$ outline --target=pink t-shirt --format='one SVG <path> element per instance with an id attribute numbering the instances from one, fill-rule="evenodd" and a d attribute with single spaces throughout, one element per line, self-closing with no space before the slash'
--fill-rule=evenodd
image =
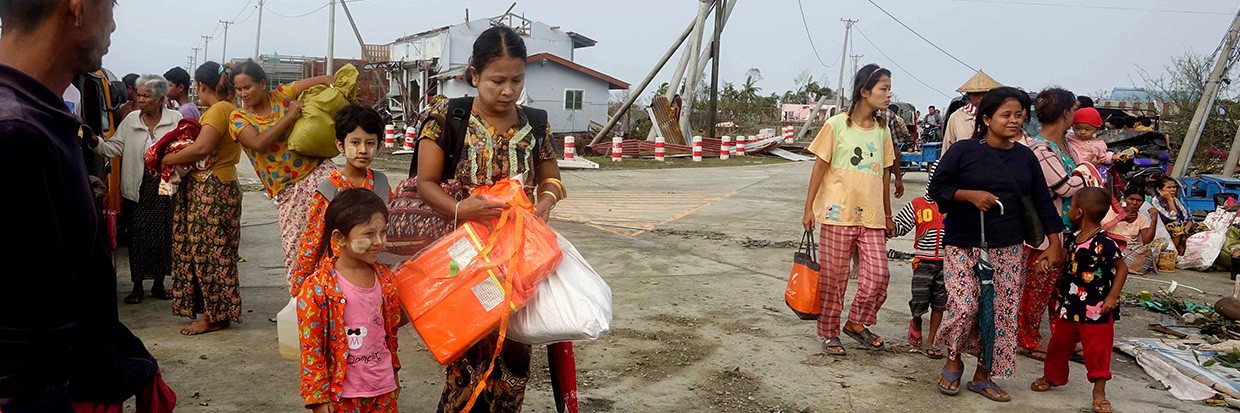
<path id="1" fill-rule="evenodd" d="M 1097 166 L 1110 163 L 1113 155 L 1109 150 L 1105 142 L 1097 138 L 1087 140 L 1078 138 L 1073 133 L 1069 132 L 1066 137 L 1071 156 L 1076 163 L 1089 163 Z"/>
<path id="2" fill-rule="evenodd" d="M 365 289 L 355 286 L 344 277 L 334 271 L 345 298 L 344 319 L 348 343 L 347 360 L 342 389 L 341 397 L 352 398 L 373 397 L 389 393 L 397 389 L 391 351 L 386 345 L 386 330 L 382 311 L 383 301 L 382 288 L 377 281 L 373 287 Z"/>

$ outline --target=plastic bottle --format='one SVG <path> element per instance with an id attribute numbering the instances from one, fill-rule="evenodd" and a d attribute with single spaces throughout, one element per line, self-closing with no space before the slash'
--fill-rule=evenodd
<path id="1" fill-rule="evenodd" d="M 292 297 L 286 306 L 277 315 L 277 329 L 280 355 L 285 359 L 296 360 L 300 359 L 299 341 L 297 332 L 298 328 L 296 305 L 296 298 Z"/>

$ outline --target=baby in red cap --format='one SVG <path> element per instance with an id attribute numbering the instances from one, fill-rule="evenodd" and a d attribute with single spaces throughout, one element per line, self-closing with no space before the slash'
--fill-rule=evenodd
<path id="1" fill-rule="evenodd" d="M 1090 163 L 1096 167 L 1111 163 L 1114 155 L 1103 141 L 1095 136 L 1103 124 L 1102 118 L 1097 110 L 1093 108 L 1083 108 L 1075 111 L 1073 122 L 1073 131 L 1067 135 L 1068 144 L 1071 155 L 1077 164 Z"/>

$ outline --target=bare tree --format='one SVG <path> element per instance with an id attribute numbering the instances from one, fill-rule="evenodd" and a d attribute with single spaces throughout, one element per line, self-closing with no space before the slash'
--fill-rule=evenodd
<path id="1" fill-rule="evenodd" d="M 1173 144 L 1181 144 L 1204 91 L 1215 58 L 1188 51 L 1163 68 L 1163 73 L 1154 76 L 1144 70 L 1139 72 L 1147 90 L 1159 104 L 1168 107 L 1169 114 L 1163 117 L 1163 131 L 1168 133 Z M 1199 170 L 1218 171 L 1240 123 L 1240 104 L 1237 100 L 1237 88 L 1227 81 L 1220 85 L 1218 100 L 1209 110 L 1210 115 L 1202 134 L 1201 143 L 1194 155 L 1195 165 Z"/>

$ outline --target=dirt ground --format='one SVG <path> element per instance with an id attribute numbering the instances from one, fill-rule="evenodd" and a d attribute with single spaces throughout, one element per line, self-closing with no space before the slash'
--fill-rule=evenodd
<path id="1" fill-rule="evenodd" d="M 598 341 L 576 343 L 580 406 L 583 412 L 648 412 L 661 411 L 721 412 L 932 411 L 1076 412 L 1089 407 L 1090 395 L 1083 366 L 1073 364 L 1072 384 L 1045 394 L 1034 394 L 1027 385 L 1041 373 L 1041 363 L 1021 357 L 1017 379 L 1001 383 L 1012 395 L 1012 402 L 1000 405 L 967 392 L 951 398 L 935 392 L 934 383 L 942 363 L 912 352 L 904 341 L 911 272 L 907 261 L 892 261 L 889 297 L 873 330 L 890 344 L 885 351 L 866 352 L 847 340 L 849 356 L 834 358 L 822 355 L 812 322 L 799 321 L 784 305 L 782 294 L 792 254 L 801 235 L 799 219 L 810 164 L 783 164 L 701 169 L 617 170 L 564 173 L 571 197 L 556 208 L 553 226 L 573 242 L 613 289 L 615 316 L 611 332 Z M 274 206 L 258 191 L 245 192 L 240 267 L 245 322 L 217 333 L 189 338 L 177 333 L 189 321 L 171 315 L 168 302 L 149 299 L 138 305 L 120 304 L 122 319 L 142 338 L 160 362 L 166 379 L 179 396 L 179 412 L 295 412 L 303 409 L 297 393 L 297 362 L 279 358 L 276 346 L 276 325 L 267 320 L 287 303 Z M 1109 395 L 1119 412 L 1223 411 L 1200 403 L 1177 401 L 1126 356 L 1115 354 Z M 411 327 L 401 330 L 401 411 L 433 412 L 444 380 L 441 367 L 431 358 Z M 1232 289 L 1225 273 L 1181 272 L 1151 277 L 1201 288 L 1208 293 L 1182 296 L 1209 304 Z M 554 412 L 543 347 L 535 347 L 532 382 L 524 404 L 528 412 Z M 1157 318 L 1144 310 L 1127 308 L 1116 337 L 1150 337 L 1144 326 Z M 130 289 L 125 251 L 116 252 L 120 283 L 117 302 Z M 925 173 L 908 175 L 908 195 L 895 206 L 924 193 Z M 890 241 L 889 248 L 911 252 L 911 236 Z M 1127 290 L 1156 289 L 1160 283 L 1131 280 Z M 253 173 L 242 167 L 241 176 L 252 180 Z"/>

